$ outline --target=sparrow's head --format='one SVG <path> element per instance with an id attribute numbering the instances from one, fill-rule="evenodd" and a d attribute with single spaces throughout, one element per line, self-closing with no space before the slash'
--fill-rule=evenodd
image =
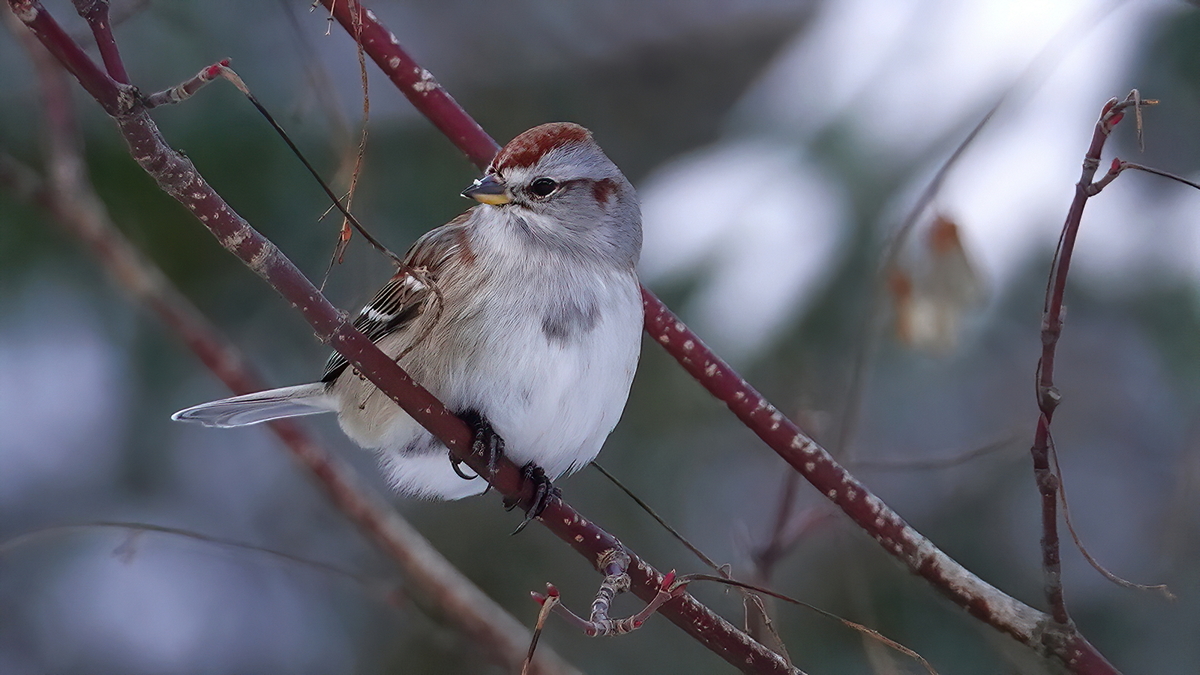
<path id="1" fill-rule="evenodd" d="M 636 194 L 631 184 L 594 141 L 588 129 L 573 123 L 549 123 L 531 129 L 514 138 L 496 155 L 486 173 L 461 194 L 505 211 L 530 232 L 531 236 L 550 245 L 610 256 L 630 265 L 636 264 L 641 245 L 641 216 Z"/>

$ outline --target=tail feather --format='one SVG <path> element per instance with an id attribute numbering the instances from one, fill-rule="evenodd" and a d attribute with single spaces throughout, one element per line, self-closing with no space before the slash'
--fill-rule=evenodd
<path id="1" fill-rule="evenodd" d="M 331 395 L 327 395 L 325 383 L 310 383 L 253 393 L 205 403 L 182 410 L 172 415 L 173 420 L 198 422 L 206 426 L 224 428 L 245 426 L 277 419 L 336 411 L 336 403 Z"/>

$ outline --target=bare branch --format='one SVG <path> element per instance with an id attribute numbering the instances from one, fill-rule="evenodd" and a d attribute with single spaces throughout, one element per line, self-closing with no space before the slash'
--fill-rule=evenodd
<path id="1" fill-rule="evenodd" d="M 888 471 L 914 471 L 952 468 L 979 458 L 1008 448 L 1021 439 L 1019 434 L 1011 434 L 1005 437 L 973 449 L 944 456 L 927 458 L 905 458 L 857 459 L 849 464 L 855 468 L 862 469 Z"/>
<path id="2" fill-rule="evenodd" d="M 109 15 L 109 0 L 73 0 L 76 10 L 85 20 L 88 24 L 96 41 L 103 62 L 108 73 L 116 82 L 124 84 L 131 84 L 119 53 L 112 30 L 113 24 Z"/>
<path id="3" fill-rule="evenodd" d="M 1200 184 L 1169 172 L 1126 161 L 1120 161 L 1121 170 L 1128 169 L 1132 169 L 1141 171 L 1169 179 L 1183 184 L 1196 189 L 1200 189 Z"/>
<path id="4" fill-rule="evenodd" d="M 223 69 L 228 69 L 230 59 L 224 59 L 218 63 L 205 67 L 194 76 L 174 87 L 143 97 L 143 103 L 148 109 L 163 105 L 179 103 L 189 98 L 205 85 L 223 74 Z"/>
<path id="5" fill-rule="evenodd" d="M 1092 139 L 1085 154 L 1080 178 L 1064 224 L 1048 281 L 1042 324 L 1042 354 L 1037 367 L 1036 397 L 1040 413 L 1031 450 L 1036 483 L 1040 494 L 1042 510 L 1042 561 L 1045 592 L 1054 622 L 1069 629 L 1071 622 L 1063 595 L 1057 511 L 1059 479 L 1050 466 L 1051 424 L 1054 412 L 1061 399 L 1053 379 L 1056 349 L 1063 325 L 1063 302 L 1067 278 L 1084 209 L 1088 200 L 1121 172 L 1120 163 L 1114 162 L 1108 173 L 1099 181 L 1095 181 L 1103 148 L 1113 128 L 1121 121 L 1127 108 L 1132 107 L 1138 112 L 1144 104 L 1135 89 L 1123 102 L 1114 98 L 1106 102 L 1095 125 Z"/>
<path id="6" fill-rule="evenodd" d="M 126 542 L 117 548 L 123 559 L 136 550 L 130 544 L 140 535 L 147 532 L 172 536 L 206 543 L 226 548 L 254 552 L 347 579 L 367 589 L 378 589 L 385 579 L 373 579 L 330 564 L 269 548 L 185 529 L 147 523 L 124 521 L 95 521 L 83 523 L 49 526 L 25 532 L 0 542 L 0 556 L 10 554 L 15 550 L 42 540 L 68 534 L 105 529 L 118 530 L 126 533 Z"/>
<path id="7" fill-rule="evenodd" d="M 1156 584 L 1152 585 L 1136 583 L 1123 578 L 1110 571 L 1093 556 L 1084 544 L 1074 527 L 1066 493 L 1065 483 L 1055 447 L 1051 444 L 1051 456 L 1053 461 L 1055 474 L 1059 477 L 1059 487 L 1060 501 L 1063 511 L 1064 522 L 1077 548 L 1091 566 L 1099 573 L 1111 582 L 1120 586 L 1134 590 L 1159 592 L 1166 600 L 1175 601 L 1177 597 L 1166 584 Z"/>

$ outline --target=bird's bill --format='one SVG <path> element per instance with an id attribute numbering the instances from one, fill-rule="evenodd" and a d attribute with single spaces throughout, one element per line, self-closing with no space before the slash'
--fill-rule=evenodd
<path id="1" fill-rule="evenodd" d="M 498 180 L 494 174 L 488 174 L 475 180 L 473 184 L 460 194 L 464 197 L 471 198 L 485 204 L 496 205 L 508 204 L 511 200 L 505 185 Z"/>

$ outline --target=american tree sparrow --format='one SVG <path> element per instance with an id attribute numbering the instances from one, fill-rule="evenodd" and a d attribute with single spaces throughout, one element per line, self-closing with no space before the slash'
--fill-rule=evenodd
<path id="1" fill-rule="evenodd" d="M 580 469 L 594 459 L 622 413 L 639 356 L 643 311 L 636 269 L 642 242 L 640 207 L 634 188 L 581 125 L 553 122 L 526 131 L 504 146 L 483 176 L 461 194 L 482 202 L 448 223 L 425 234 L 409 249 L 402 268 L 360 312 L 353 324 L 445 404 L 494 439 L 491 429 L 504 440 L 503 453 L 548 485 L 548 481 Z M 337 411 L 341 428 L 357 445 L 376 450 L 390 482 L 399 492 L 427 498 L 456 499 L 484 492 L 486 483 L 466 474 L 449 457 L 447 449 L 334 352 L 320 381 L 223 399 L 178 411 L 172 418 L 218 427 L 238 427 L 282 418 Z"/>

